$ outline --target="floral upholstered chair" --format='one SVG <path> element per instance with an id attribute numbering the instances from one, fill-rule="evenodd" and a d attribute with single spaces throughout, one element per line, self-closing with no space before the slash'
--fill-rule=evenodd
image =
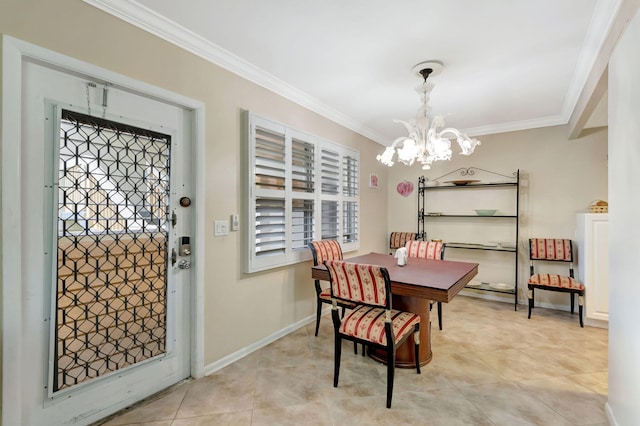
<path id="1" fill-rule="evenodd" d="M 321 240 L 317 241 L 314 241 L 308 244 L 313 257 L 314 266 L 321 265 L 323 264 L 325 260 L 342 260 L 343 256 L 340 244 L 334 240 Z M 321 317 L 322 303 L 331 304 L 331 297 L 329 287 L 323 288 L 319 280 L 314 281 L 317 299 L 316 325 L 315 330 L 315 336 L 319 335 L 318 334 Z M 354 305 L 346 303 L 341 304 L 343 311 L 343 316 L 345 307 L 351 308 Z"/>
<path id="2" fill-rule="evenodd" d="M 325 264 L 329 272 L 332 303 L 332 316 L 335 332 L 334 375 L 334 387 L 338 387 L 342 343 L 343 339 L 359 342 L 368 347 L 379 347 L 387 352 L 387 392 L 386 407 L 391 408 L 394 378 L 396 349 L 413 333 L 417 374 L 420 374 L 419 355 L 419 337 L 420 317 L 415 314 L 392 309 L 390 278 L 387 269 L 381 266 L 326 260 Z M 337 309 L 339 301 L 352 303 L 356 306 L 341 319 Z"/>
<path id="3" fill-rule="evenodd" d="M 391 232 L 390 237 L 390 241 L 389 248 L 393 250 L 400 248 L 405 247 L 407 241 L 415 240 L 417 235 L 418 234 L 411 232 Z M 393 255 L 393 252 L 389 253 Z"/>
<path id="4" fill-rule="evenodd" d="M 580 326 L 583 327 L 583 323 L 584 285 L 574 278 L 572 241 L 568 239 L 547 239 L 533 238 L 529 239 L 530 257 L 530 277 L 528 281 L 528 291 L 529 305 L 528 318 L 531 318 L 531 313 L 534 306 L 534 291 L 536 288 L 546 290 L 570 293 L 571 301 L 571 313 L 574 313 L 575 295 L 578 295 L 579 307 L 579 318 Z M 554 274 L 535 273 L 534 268 L 534 261 L 557 262 L 564 262 L 569 264 L 569 275 Z"/>
<path id="5" fill-rule="evenodd" d="M 413 257 L 431 259 L 442 260 L 444 256 L 445 245 L 440 241 L 408 241 L 405 246 L 407 249 L 408 257 Z M 443 327 L 442 322 L 442 302 L 437 302 L 438 325 L 441 331 Z"/>

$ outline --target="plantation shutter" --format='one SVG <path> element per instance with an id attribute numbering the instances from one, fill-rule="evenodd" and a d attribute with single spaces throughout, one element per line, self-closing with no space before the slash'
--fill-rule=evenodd
<path id="1" fill-rule="evenodd" d="M 255 272 L 307 260 L 311 257 L 308 244 L 316 239 L 329 239 L 340 241 L 344 252 L 358 249 L 358 236 L 359 202 L 358 187 L 359 173 L 358 166 L 359 156 L 358 152 L 249 113 L 248 118 L 249 129 L 247 194 L 247 240 L 248 244 L 246 272 Z"/>
<path id="2" fill-rule="evenodd" d="M 345 201 L 343 201 L 343 243 L 352 243 L 357 241 L 358 231 L 358 203 L 356 198 L 358 197 L 358 178 L 359 174 L 358 165 L 358 161 L 354 156 L 345 155 L 343 158 L 343 194 Z"/>

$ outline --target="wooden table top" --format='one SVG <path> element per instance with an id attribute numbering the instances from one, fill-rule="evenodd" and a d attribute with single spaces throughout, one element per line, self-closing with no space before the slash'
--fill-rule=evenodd
<path id="1" fill-rule="evenodd" d="M 391 280 L 392 294 L 417 297 L 448 303 L 478 272 L 478 264 L 474 263 L 416 258 L 408 258 L 407 265 L 401 267 L 397 265 L 397 261 L 392 255 L 375 253 L 370 253 L 365 255 L 344 259 L 346 262 L 380 265 L 387 269 Z M 329 277 L 328 271 L 324 265 L 312 266 L 312 278 L 327 281 Z"/>

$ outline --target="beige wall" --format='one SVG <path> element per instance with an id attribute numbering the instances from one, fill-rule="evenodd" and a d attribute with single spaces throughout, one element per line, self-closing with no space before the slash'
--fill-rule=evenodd
<path id="1" fill-rule="evenodd" d="M 386 246 L 387 206 L 386 169 L 378 164 L 371 153 L 379 146 L 365 138 L 204 60 L 110 16 L 78 0 L 62 0 L 51 2 L 32 0 L 0 0 L 0 32 L 168 90 L 202 101 L 205 105 L 205 143 L 206 169 L 204 182 L 206 198 L 195 203 L 205 203 L 205 229 L 199 230 L 194 237 L 205 239 L 205 366 L 272 334 L 315 313 L 315 298 L 308 262 L 291 267 L 249 275 L 243 273 L 242 243 L 245 237 L 243 211 L 245 199 L 243 192 L 245 162 L 242 111 L 251 110 L 261 115 L 358 150 L 361 154 L 361 253 L 383 250 Z M 228 236 L 213 238 L 213 220 L 228 220 L 231 213 L 241 213 L 241 232 L 232 232 Z M 368 189 L 368 173 L 377 173 L 382 183 L 379 189 Z"/>
<path id="2" fill-rule="evenodd" d="M 420 175 L 433 179 L 461 167 L 476 167 L 504 174 L 520 169 L 522 185 L 520 199 L 521 205 L 519 279 L 520 299 L 524 299 L 528 269 L 527 238 L 553 236 L 575 238 L 576 213 L 586 212 L 590 202 L 596 199 L 607 200 L 607 129 L 598 129 L 577 140 L 568 140 L 566 125 L 483 136 L 478 137 L 482 143 L 473 155 L 466 157 L 455 154 L 450 162 L 439 162 L 434 164 L 431 170 L 423 171 L 418 164 L 411 167 L 399 165 L 389 169 L 389 230 L 417 230 L 417 197 L 415 193 L 405 199 L 396 193 L 395 186 L 405 179 L 417 185 L 417 180 Z M 566 306 L 570 302 L 567 295 L 541 291 L 536 293 L 536 301 L 557 306 Z M 455 253 L 463 260 L 460 250 L 452 251 L 445 257 L 457 260 Z M 449 194 L 457 197 L 461 196 L 461 191 Z M 491 208 L 491 206 L 480 206 L 474 208 Z"/>

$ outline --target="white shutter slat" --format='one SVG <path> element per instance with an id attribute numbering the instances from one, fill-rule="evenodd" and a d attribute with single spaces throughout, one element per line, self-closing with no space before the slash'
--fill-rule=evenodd
<path id="1" fill-rule="evenodd" d="M 314 144 L 294 138 L 292 140 L 292 187 L 293 191 L 302 192 L 313 193 L 314 189 L 315 173 L 314 169 L 315 153 L 315 149 Z"/>
<path id="2" fill-rule="evenodd" d="M 254 174 L 255 184 L 257 188 L 280 190 L 284 190 L 285 186 L 286 157 L 285 146 L 285 136 L 284 134 L 256 126 L 255 135 L 255 147 Z"/>
<path id="3" fill-rule="evenodd" d="M 255 202 L 256 207 L 255 214 L 255 244 L 256 256 L 260 256 L 278 254 L 284 254 L 286 245 L 285 210 L 285 199 L 257 198 Z"/>
<path id="4" fill-rule="evenodd" d="M 291 232 L 292 250 L 305 249 L 309 243 L 313 240 L 313 231 L 315 222 L 313 217 L 314 211 L 314 200 L 302 200 L 294 199 L 292 202 L 292 211 Z"/>
<path id="5" fill-rule="evenodd" d="M 321 233 L 322 239 L 337 239 L 339 231 L 338 202 L 336 201 L 331 201 L 323 200 L 321 204 Z"/>
<path id="6" fill-rule="evenodd" d="M 339 158 L 339 153 L 326 149 L 322 149 L 321 154 L 321 189 L 323 194 L 338 194 L 338 186 L 340 169 Z"/>

